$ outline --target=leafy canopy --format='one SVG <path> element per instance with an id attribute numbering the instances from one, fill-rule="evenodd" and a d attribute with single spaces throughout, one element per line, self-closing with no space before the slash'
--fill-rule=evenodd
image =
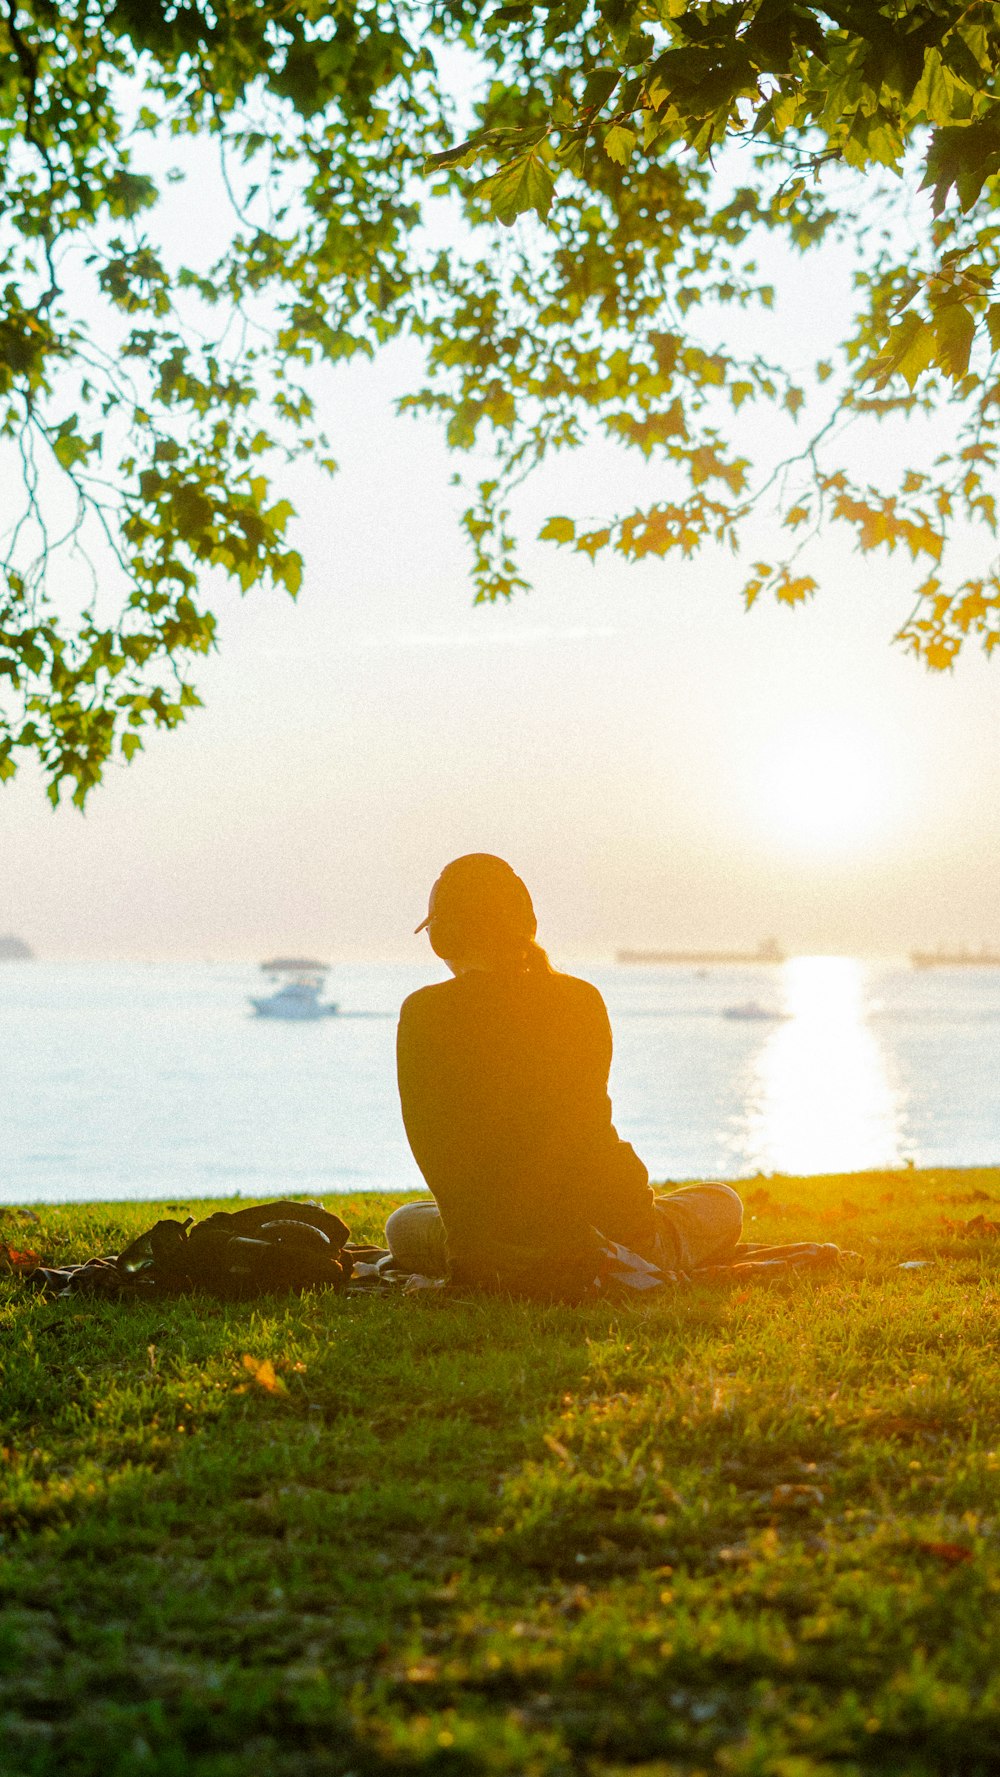
<path id="1" fill-rule="evenodd" d="M 916 564 L 915 608 L 900 638 L 932 667 L 949 666 L 969 635 L 991 650 L 1000 636 L 1000 569 L 991 561 L 974 581 L 948 573 L 948 546 L 957 520 L 996 534 L 1000 212 L 1000 5 L 940 0 L 566 0 L 401 0 L 226 0 L 0 0 L 0 466 L 5 494 L 0 591 L 0 780 L 37 753 L 55 802 L 65 781 L 81 804 L 111 756 L 132 757 L 148 722 L 173 727 L 197 701 L 190 660 L 212 647 L 216 624 L 206 601 L 222 578 L 298 591 L 303 564 L 288 539 L 282 463 L 305 454 L 334 469 L 309 390 L 310 366 L 366 354 L 405 332 L 424 343 L 426 375 L 401 406 L 441 415 L 452 448 L 489 445 L 496 463 L 465 514 L 478 599 L 509 597 L 523 586 L 510 521 L 509 492 L 551 454 L 582 445 L 597 430 L 658 465 L 662 497 L 623 513 L 552 516 L 541 536 L 592 557 L 611 549 L 632 560 L 741 541 L 767 493 L 790 537 L 784 558 L 753 565 L 743 596 L 797 603 L 817 588 L 804 551 L 824 524 L 845 525 L 863 550 L 906 551 Z M 855 251 L 857 307 L 845 337 L 814 370 L 825 413 L 780 466 L 756 463 L 750 414 L 767 402 L 794 423 L 808 394 L 787 365 L 716 342 L 726 315 L 774 300 L 753 256 L 766 236 L 803 254 L 837 242 Z M 845 425 L 919 412 L 939 416 L 937 456 L 880 486 L 855 481 L 843 462 Z M 231 228 L 209 264 L 171 248 L 164 218 L 181 210 L 198 242 L 198 186 L 171 164 L 189 137 L 214 145 L 231 200 Z M 445 247 L 425 225 L 443 206 L 454 221 Z"/>

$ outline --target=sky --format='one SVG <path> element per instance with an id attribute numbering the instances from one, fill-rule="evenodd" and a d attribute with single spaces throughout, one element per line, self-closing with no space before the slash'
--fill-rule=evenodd
<path id="1" fill-rule="evenodd" d="M 397 345 L 376 362 L 325 373 L 317 381 L 323 420 L 341 469 L 331 482 L 305 464 L 286 473 L 306 575 L 297 604 L 283 594 L 222 592 L 220 650 L 195 673 L 205 706 L 175 735 L 153 735 L 131 767 L 114 766 L 82 815 L 67 804 L 53 813 L 32 768 L 0 791 L 0 921 L 49 959 L 250 960 L 292 949 L 338 958 L 421 960 L 427 939 L 414 937 L 432 881 L 447 859 L 471 849 L 501 852 L 530 885 L 542 938 L 556 961 L 606 957 L 623 947 L 748 946 L 773 935 L 788 951 L 898 954 L 912 947 L 1000 942 L 995 873 L 1000 827 L 1000 762 L 996 740 L 1000 671 L 971 646 L 952 674 L 932 675 L 890 642 L 913 602 L 910 564 L 862 559 L 836 538 L 820 545 L 823 593 L 805 609 L 743 608 L 739 594 L 755 549 L 776 548 L 767 520 L 742 561 L 717 551 L 689 563 L 588 560 L 531 541 L 550 512 L 601 512 L 657 491 L 657 471 L 599 442 L 552 467 L 525 489 L 515 510 L 534 590 L 505 608 L 473 607 L 452 459 L 432 418 L 396 417 L 392 404 L 417 373 L 414 347 Z M 785 273 L 777 327 L 788 352 L 807 363 L 832 329 L 829 289 L 845 268 L 823 263 Z"/>

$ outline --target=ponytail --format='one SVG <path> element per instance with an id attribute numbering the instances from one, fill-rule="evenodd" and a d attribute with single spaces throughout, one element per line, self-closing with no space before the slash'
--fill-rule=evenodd
<path id="1" fill-rule="evenodd" d="M 540 975 L 556 973 L 544 948 L 533 939 L 527 945 L 525 953 L 525 969 L 530 973 Z"/>
<path id="2" fill-rule="evenodd" d="M 546 951 L 532 938 L 494 952 L 492 966 L 493 972 L 514 975 L 528 974 L 539 977 L 553 974 L 554 971 Z"/>
<path id="3" fill-rule="evenodd" d="M 428 924 L 428 935 L 435 954 L 445 961 L 473 954 L 479 956 L 492 972 L 514 975 L 528 973 L 538 976 L 554 973 L 546 951 L 533 937 L 511 932 L 497 932 L 495 926 L 476 929 L 469 924 L 435 918 Z"/>

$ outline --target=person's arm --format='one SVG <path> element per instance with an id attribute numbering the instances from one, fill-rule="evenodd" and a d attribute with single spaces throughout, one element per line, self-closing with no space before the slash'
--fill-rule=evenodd
<path id="1" fill-rule="evenodd" d="M 402 1004 L 397 1034 L 397 1079 L 403 1120 L 410 1148 L 427 1184 L 438 1197 L 441 1183 L 452 1178 L 468 1143 L 466 1120 L 455 1101 L 454 1060 L 454 1040 L 449 1041 L 449 1022 L 433 989 L 421 989 Z"/>
<path id="2" fill-rule="evenodd" d="M 426 1180 L 431 1147 L 429 1133 L 434 1120 L 429 1114 L 430 1109 L 427 1040 L 421 1029 L 420 1003 L 417 995 L 411 995 L 402 1005 L 397 1030 L 397 1080 L 403 1123 L 412 1153 Z"/>

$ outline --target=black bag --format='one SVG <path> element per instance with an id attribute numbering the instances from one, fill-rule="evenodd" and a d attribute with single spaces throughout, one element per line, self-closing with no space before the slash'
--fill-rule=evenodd
<path id="1" fill-rule="evenodd" d="M 161 1219 L 118 1254 L 64 1267 L 37 1266 L 25 1279 L 33 1287 L 55 1294 L 93 1293 L 114 1296 L 150 1296 L 199 1290 L 228 1299 L 314 1287 L 345 1288 L 356 1256 L 367 1255 L 368 1248 L 349 1247 L 349 1228 L 340 1218 L 314 1203 L 281 1200 L 232 1212 L 216 1212 L 202 1221 Z"/>

